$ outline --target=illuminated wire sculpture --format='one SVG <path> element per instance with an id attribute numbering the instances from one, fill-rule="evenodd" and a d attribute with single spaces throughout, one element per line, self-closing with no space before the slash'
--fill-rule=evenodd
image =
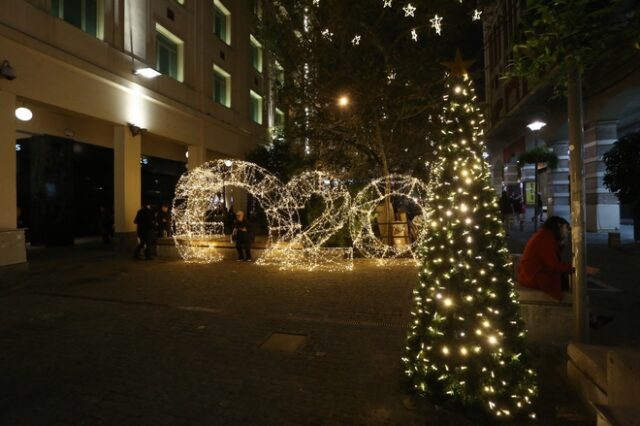
<path id="1" fill-rule="evenodd" d="M 317 171 L 309 171 L 296 176 L 286 185 L 283 198 L 279 207 L 280 217 L 290 221 L 287 231 L 279 238 L 278 243 L 269 248 L 257 262 L 261 264 L 277 264 L 281 269 L 332 270 L 351 270 L 353 266 L 353 248 L 323 247 L 326 242 L 345 225 L 350 207 L 350 195 L 343 183 L 325 172 Z M 322 213 L 310 223 L 307 227 L 303 227 L 300 213 L 310 203 L 313 198 L 322 202 Z"/>
<path id="2" fill-rule="evenodd" d="M 177 184 L 172 213 L 175 227 L 174 241 L 178 252 L 185 261 L 204 263 L 220 261 L 223 257 L 217 247 L 220 241 L 225 239 L 223 223 L 209 220 L 212 213 L 219 205 L 219 195 L 225 186 L 234 186 L 245 190 L 258 200 L 266 215 L 268 230 L 266 249 L 257 263 L 264 265 L 275 265 L 282 269 L 329 270 L 351 270 L 353 266 L 353 248 L 357 248 L 364 256 L 381 260 L 402 257 L 412 257 L 426 226 L 414 226 L 429 216 L 426 206 L 427 188 L 423 183 L 412 177 L 396 175 L 375 180 L 362 190 L 353 201 L 343 183 L 323 171 L 306 172 L 295 177 L 286 185 L 266 170 L 252 163 L 236 160 L 215 160 L 190 171 L 181 177 Z M 372 222 L 374 218 L 381 218 L 381 206 L 389 206 L 402 197 L 415 205 L 419 213 L 413 226 L 407 222 L 399 223 L 387 215 L 386 223 L 380 223 L 380 237 L 376 235 Z M 348 220 L 354 247 L 350 247 L 323 247 L 331 237 L 341 229 Z M 309 226 L 303 227 L 300 214 L 315 196 L 323 205 L 322 213 Z M 408 232 L 413 231 L 413 238 L 405 244 L 395 244 L 401 227 L 406 231 L 403 237 L 410 238 Z M 383 242 L 387 237 L 391 244 Z M 386 234 L 383 225 L 388 225 Z"/>
<path id="3" fill-rule="evenodd" d="M 376 259 L 383 265 L 387 259 L 406 257 L 415 259 L 419 244 L 424 235 L 426 226 L 416 226 L 422 223 L 430 216 L 427 206 L 428 189 L 426 185 L 418 179 L 409 176 L 397 175 L 390 175 L 373 181 L 357 194 L 353 201 L 349 214 L 349 226 L 354 248 L 357 248 L 362 255 L 368 258 Z M 418 223 L 412 224 L 409 220 L 396 222 L 393 210 L 392 202 L 402 200 L 411 203 L 418 212 Z M 377 236 L 375 223 L 379 231 Z"/>
<path id="4" fill-rule="evenodd" d="M 219 228 L 215 230 L 209 226 L 207 218 L 215 207 L 216 194 L 223 192 L 224 186 L 232 186 L 244 189 L 258 200 L 265 212 L 269 229 L 269 243 L 273 235 L 290 233 L 291 218 L 280 214 L 283 210 L 278 208 L 282 205 L 283 186 L 280 180 L 264 169 L 252 163 L 236 160 L 216 160 L 204 164 L 186 173 L 179 179 L 176 189 L 172 212 L 173 220 L 176 230 L 174 239 L 178 252 L 185 261 L 207 263 L 222 260 L 222 255 L 215 247 L 214 241 L 220 237 Z"/>

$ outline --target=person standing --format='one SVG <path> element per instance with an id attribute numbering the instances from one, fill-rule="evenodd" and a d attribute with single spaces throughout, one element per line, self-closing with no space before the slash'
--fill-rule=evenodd
<path id="1" fill-rule="evenodd" d="M 171 236 L 172 232 L 171 231 L 171 214 L 167 205 L 163 203 L 160 210 L 157 214 L 157 223 L 159 236 L 162 238 L 166 238 Z"/>
<path id="2" fill-rule="evenodd" d="M 233 234 L 235 237 L 236 247 L 238 254 L 238 261 L 243 261 L 251 262 L 251 241 L 252 237 L 251 232 L 251 226 L 249 222 L 245 217 L 243 211 L 239 210 L 236 214 L 236 218 L 233 227 Z"/>
<path id="3" fill-rule="evenodd" d="M 139 243 L 134 252 L 134 258 L 141 261 L 140 256 L 143 249 L 145 254 L 145 260 L 151 260 L 151 244 L 153 236 L 154 219 L 150 204 L 146 203 L 137 213 L 134 222 L 137 226 L 137 232 Z"/>
<path id="4" fill-rule="evenodd" d="M 539 191 L 536 195 L 536 202 L 534 212 L 534 216 L 532 220 L 534 223 L 537 219 L 538 220 L 542 223 L 543 209 L 543 204 L 542 195 Z"/>
<path id="5" fill-rule="evenodd" d="M 506 190 L 503 190 L 501 197 L 499 201 L 499 206 L 503 225 L 507 236 L 509 236 L 512 217 L 514 212 L 513 207 L 513 203 Z"/>
<path id="6" fill-rule="evenodd" d="M 515 191 L 511 196 L 512 206 L 516 223 L 518 223 L 520 231 L 523 231 L 523 226 L 524 222 L 523 217 L 524 212 L 523 209 L 523 203 L 522 198 L 520 194 Z"/>

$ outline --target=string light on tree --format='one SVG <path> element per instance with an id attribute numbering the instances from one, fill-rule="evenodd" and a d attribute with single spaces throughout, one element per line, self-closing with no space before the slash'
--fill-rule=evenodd
<path id="1" fill-rule="evenodd" d="M 484 120 L 479 110 L 473 84 L 466 70 L 466 64 L 457 51 L 455 61 L 446 63 L 451 72 L 447 76 L 443 112 L 440 117 L 442 125 L 442 141 L 433 145 L 436 160 L 431 164 L 428 203 L 432 207 L 423 242 L 419 249 L 420 282 L 413 292 L 412 320 L 403 361 L 414 388 L 422 394 L 481 409 L 493 416 L 504 417 L 528 415 L 535 418 L 532 407 L 537 391 L 535 374 L 528 365 L 530 361 L 524 339 L 526 334 L 520 315 L 511 274 L 511 262 L 504 238 L 496 195 L 491 183 L 490 166 L 482 159 L 485 149 L 482 131 Z"/>

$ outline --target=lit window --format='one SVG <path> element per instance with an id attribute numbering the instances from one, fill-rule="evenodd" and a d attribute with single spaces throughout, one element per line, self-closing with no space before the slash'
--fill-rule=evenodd
<path id="1" fill-rule="evenodd" d="M 224 42 L 229 45 L 231 44 L 231 15 L 228 9 L 218 0 L 214 0 L 214 33 Z"/>
<path id="2" fill-rule="evenodd" d="M 181 39 L 177 37 L 160 25 L 156 23 L 156 69 L 161 73 L 171 77 L 179 81 L 183 81 L 183 57 L 184 45 Z"/>
<path id="3" fill-rule="evenodd" d="M 274 125 L 274 127 L 283 127 L 285 123 L 285 115 L 283 111 L 278 108 L 275 108 Z"/>
<path id="4" fill-rule="evenodd" d="M 101 39 L 103 38 L 103 12 L 104 8 L 103 4 L 103 0 L 51 0 L 51 14 L 61 19 L 91 35 Z"/>
<path id="5" fill-rule="evenodd" d="M 284 86 L 284 79 L 285 81 L 284 73 L 284 69 L 278 61 L 275 61 L 274 66 L 275 70 L 275 79 L 278 87 L 280 88 Z"/>
<path id="6" fill-rule="evenodd" d="M 257 71 L 262 72 L 263 68 L 263 50 L 262 46 L 253 35 L 250 35 L 251 55 L 252 65 Z"/>
<path id="7" fill-rule="evenodd" d="M 213 74 L 213 100 L 217 103 L 227 107 L 231 107 L 231 78 L 230 74 L 225 71 L 221 68 L 216 65 L 213 66 L 214 71 Z"/>
<path id="8" fill-rule="evenodd" d="M 250 110 L 251 118 L 255 123 L 262 124 L 263 122 L 263 98 L 255 92 L 250 91 Z"/>

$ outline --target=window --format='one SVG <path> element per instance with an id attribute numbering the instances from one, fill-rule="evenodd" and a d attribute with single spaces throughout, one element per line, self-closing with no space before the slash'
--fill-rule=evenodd
<path id="1" fill-rule="evenodd" d="M 183 81 L 183 58 L 184 44 L 180 39 L 158 24 L 156 24 L 156 69 L 161 73 L 171 77 L 179 81 Z"/>
<path id="2" fill-rule="evenodd" d="M 251 118 L 255 123 L 262 124 L 263 120 L 262 114 L 263 108 L 263 100 L 261 96 L 254 92 L 250 90 L 250 112 Z"/>
<path id="3" fill-rule="evenodd" d="M 284 69 L 278 61 L 274 61 L 274 67 L 275 79 L 278 88 L 282 88 L 284 85 Z"/>
<path id="4" fill-rule="evenodd" d="M 103 0 L 51 0 L 51 14 L 61 19 L 91 35 L 101 39 L 103 38 Z"/>
<path id="5" fill-rule="evenodd" d="M 262 46 L 253 35 L 250 35 L 251 55 L 252 65 L 257 71 L 262 72 L 263 66 L 262 67 L 263 57 L 263 51 Z"/>
<path id="6" fill-rule="evenodd" d="M 262 18 L 262 4 L 261 0 L 251 0 L 251 7 L 253 15 L 257 17 L 258 18 Z"/>
<path id="7" fill-rule="evenodd" d="M 225 71 L 221 68 L 215 65 L 213 67 L 213 100 L 217 103 L 227 107 L 231 107 L 231 78 L 230 74 Z"/>
<path id="8" fill-rule="evenodd" d="M 218 0 L 214 0 L 214 33 L 224 42 L 229 45 L 231 44 L 231 16 L 229 10 Z"/>
<path id="9" fill-rule="evenodd" d="M 275 108 L 274 127 L 283 127 L 285 123 L 285 115 L 283 111 L 278 108 Z"/>

